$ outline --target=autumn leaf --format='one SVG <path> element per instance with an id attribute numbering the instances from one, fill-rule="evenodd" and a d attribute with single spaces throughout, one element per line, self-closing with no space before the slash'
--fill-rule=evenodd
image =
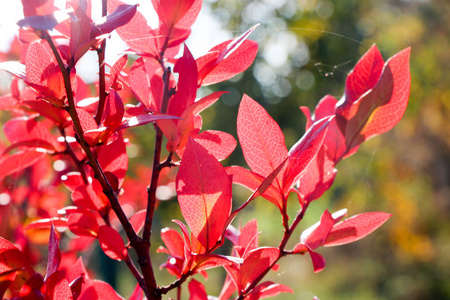
<path id="1" fill-rule="evenodd" d="M 176 180 L 178 199 L 183 216 L 188 224 L 193 234 L 206 249 L 210 249 L 214 246 L 221 236 L 226 221 L 231 211 L 231 182 L 225 170 L 215 157 L 208 153 L 206 149 L 190 138 L 187 144 Z"/>

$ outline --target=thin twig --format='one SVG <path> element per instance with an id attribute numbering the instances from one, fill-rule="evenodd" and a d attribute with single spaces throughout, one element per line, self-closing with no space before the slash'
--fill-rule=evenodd
<path id="1" fill-rule="evenodd" d="M 243 300 L 257 285 L 265 276 L 272 268 L 278 261 L 282 257 L 291 253 L 284 250 L 290 237 L 300 222 L 303 218 L 309 205 L 308 201 L 297 214 L 293 222 L 285 232 L 283 238 L 279 244 L 278 249 L 280 250 L 278 258 L 269 266 L 267 267 L 265 271 L 260 274 L 246 289 L 244 293 L 243 293 L 237 297 L 236 296 L 236 300 Z"/>
<path id="2" fill-rule="evenodd" d="M 123 210 L 118 200 L 116 193 L 112 188 L 90 147 L 83 138 L 83 131 L 81 125 L 75 106 L 69 74 L 71 69 L 66 69 L 59 53 L 51 38 L 47 32 L 43 32 L 42 37 L 47 40 L 57 61 L 63 76 L 68 103 L 67 111 L 71 117 L 81 146 L 85 152 L 88 159 L 89 163 L 93 170 L 103 189 L 103 193 L 107 196 L 112 208 L 116 214 L 130 242 L 130 244 L 135 250 L 137 254 L 142 273 L 144 274 L 145 286 L 144 292 L 149 300 L 162 299 L 157 293 L 157 286 L 149 254 L 150 243 L 140 238 L 134 230 Z"/>
<path id="3" fill-rule="evenodd" d="M 106 88 L 105 59 L 106 43 L 106 39 L 104 39 L 100 46 L 97 50 L 99 70 L 99 101 L 96 114 L 95 116 L 95 120 L 98 125 L 101 123 L 103 113 L 107 95 Z M 102 0 L 102 17 L 105 17 L 107 14 L 107 0 Z"/>
<path id="4" fill-rule="evenodd" d="M 80 173 L 82 177 L 84 185 L 88 185 L 89 183 L 88 177 L 87 175 L 84 166 L 84 162 L 78 159 L 71 146 L 67 141 L 66 136 L 67 138 L 64 128 L 59 128 L 59 130 L 61 134 L 64 139 L 64 143 L 66 147 L 65 153 L 71 158 L 77 169 Z"/>
<path id="5" fill-rule="evenodd" d="M 162 147 L 163 134 L 159 127 L 155 124 L 156 133 L 153 162 L 151 182 L 147 190 L 147 208 L 145 222 L 142 237 L 145 241 L 150 241 L 153 219 L 154 211 L 156 203 L 156 191 L 158 184 L 159 177 L 161 170 L 161 166 L 160 159 Z M 170 68 L 166 68 L 161 58 L 160 64 L 164 71 L 163 77 L 164 89 L 161 111 L 163 113 L 165 113 L 167 109 L 169 100 L 171 96 L 170 87 Z"/>

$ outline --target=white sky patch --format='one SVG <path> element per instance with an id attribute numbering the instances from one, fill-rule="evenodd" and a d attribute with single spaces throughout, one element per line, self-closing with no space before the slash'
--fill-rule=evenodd
<path id="1" fill-rule="evenodd" d="M 192 27 L 192 33 L 186 42 L 195 59 L 207 53 L 210 49 L 216 45 L 233 38 L 233 37 L 229 31 L 224 29 L 222 26 L 212 14 L 209 7 L 204 5 L 196 21 Z"/>
<path id="2" fill-rule="evenodd" d="M 19 20 L 23 18 L 22 6 L 20 1 L 2 1 L 0 5 L 0 52 L 8 52 L 10 49 L 10 45 L 13 40 L 15 35 L 18 31 L 18 27 L 16 24 Z"/>

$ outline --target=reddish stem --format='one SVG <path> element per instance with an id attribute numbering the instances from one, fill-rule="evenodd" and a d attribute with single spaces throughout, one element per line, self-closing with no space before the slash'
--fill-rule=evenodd
<path id="1" fill-rule="evenodd" d="M 76 111 L 69 74 L 70 70 L 66 69 L 57 49 L 47 32 L 42 33 L 43 38 L 47 40 L 58 63 L 60 69 L 63 75 L 64 82 L 68 103 L 67 111 L 71 117 L 77 135 L 81 146 L 85 152 L 88 159 L 89 163 L 93 170 L 103 189 L 103 193 L 107 196 L 112 208 L 116 214 L 130 242 L 130 244 L 136 251 L 138 258 L 138 262 L 144 275 L 145 287 L 144 291 L 148 299 L 154 300 L 161 299 L 161 296 L 157 294 L 157 287 L 149 254 L 150 243 L 144 240 L 137 235 L 122 208 L 119 202 L 116 194 L 112 188 L 90 147 L 83 138 L 83 131 Z"/>
<path id="2" fill-rule="evenodd" d="M 302 208 L 300 212 L 296 216 L 292 224 L 288 228 L 285 232 L 283 238 L 278 247 L 280 251 L 278 258 L 262 273 L 248 286 L 244 293 L 243 293 L 236 298 L 236 300 L 243 300 L 257 285 L 265 276 L 272 268 L 278 261 L 280 258 L 288 254 L 292 254 L 289 252 L 285 252 L 284 248 L 285 248 L 289 239 L 296 228 L 300 222 L 303 218 L 309 205 L 308 201 Z"/>
<path id="3" fill-rule="evenodd" d="M 77 169 L 80 173 L 82 177 L 83 181 L 84 184 L 88 186 L 89 182 L 84 166 L 84 162 L 79 160 L 69 143 L 67 142 L 66 138 L 66 134 L 64 128 L 59 128 L 61 134 L 64 139 L 64 141 L 66 148 L 66 152 L 72 160 L 75 165 Z"/>
<path id="4" fill-rule="evenodd" d="M 105 104 L 107 95 L 106 89 L 105 62 L 104 63 L 105 58 L 106 44 L 106 39 L 104 39 L 101 44 L 99 48 L 97 49 L 99 69 L 99 101 L 95 118 L 96 123 L 99 125 L 101 122 Z M 102 0 L 102 17 L 105 17 L 107 14 L 107 0 Z"/>
<path id="5" fill-rule="evenodd" d="M 154 153 L 151 182 L 147 190 L 147 208 L 145 222 L 142 236 L 145 241 L 150 241 L 152 224 L 156 201 L 156 191 L 161 170 L 164 163 L 160 163 L 160 159 L 162 147 L 163 133 L 155 123 L 156 135 Z M 170 68 L 166 68 L 161 58 L 160 64 L 164 71 L 163 78 L 164 88 L 164 92 L 162 102 L 161 112 L 165 113 L 167 109 L 169 100 L 171 96 L 170 85 Z"/>

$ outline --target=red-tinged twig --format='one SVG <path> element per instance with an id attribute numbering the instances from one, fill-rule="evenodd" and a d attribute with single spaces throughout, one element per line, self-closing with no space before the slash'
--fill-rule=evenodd
<path id="1" fill-rule="evenodd" d="M 42 32 L 42 37 L 47 40 L 58 63 L 60 69 L 63 75 L 64 82 L 68 103 L 67 110 L 72 119 L 81 146 L 85 152 L 89 162 L 93 170 L 103 189 L 103 193 L 107 196 L 112 208 L 116 214 L 130 242 L 130 244 L 135 250 L 137 254 L 139 263 L 141 270 L 144 275 L 145 287 L 144 291 L 149 300 L 162 299 L 156 292 L 157 286 L 149 254 L 150 243 L 140 238 L 134 230 L 123 210 L 119 202 L 116 194 L 112 188 L 90 147 L 83 138 L 83 132 L 80 121 L 77 114 L 69 76 L 70 70 L 66 69 L 59 53 L 51 38 L 47 32 Z"/>
<path id="2" fill-rule="evenodd" d="M 177 288 L 177 300 L 181 300 L 181 286 L 180 286 L 178 287 Z"/>
<path id="3" fill-rule="evenodd" d="M 176 288 L 180 287 L 188 278 L 194 274 L 194 272 L 192 271 L 190 271 L 185 274 L 183 274 L 180 278 L 168 285 L 159 288 L 158 291 L 161 294 L 166 294 L 173 289 Z"/>
<path id="4" fill-rule="evenodd" d="M 156 202 L 156 191 L 158 184 L 159 178 L 163 163 L 160 163 L 161 152 L 162 148 L 163 133 L 155 123 L 156 136 L 155 142 L 153 162 L 151 182 L 147 190 L 147 208 L 145 222 L 142 236 L 145 241 L 150 241 L 153 218 Z M 161 58 L 160 64 L 164 71 L 163 78 L 164 90 L 162 102 L 161 112 L 165 113 L 167 109 L 169 100 L 172 94 L 170 90 L 170 68 L 166 68 L 162 59 Z"/>
<path id="5" fill-rule="evenodd" d="M 103 114 L 107 95 L 106 88 L 106 83 L 105 76 L 106 78 L 105 68 L 105 64 L 104 59 L 105 61 L 106 40 L 103 40 L 100 46 L 97 50 L 99 67 L 99 101 L 96 114 L 95 116 L 95 120 L 97 124 L 100 124 L 102 119 Z"/>
<path id="6" fill-rule="evenodd" d="M 132 274 L 135 278 L 142 289 L 144 290 L 146 289 L 145 284 L 145 283 L 142 276 L 137 269 L 135 265 L 131 259 L 128 254 L 127 255 L 124 261 L 130 270 Z"/>
<path id="7" fill-rule="evenodd" d="M 100 46 L 97 50 L 99 69 L 99 101 L 95 118 L 96 123 L 99 124 L 101 123 L 103 113 L 107 95 L 106 88 L 105 59 L 106 43 L 106 39 L 104 39 Z M 107 0 L 102 0 L 102 17 L 105 17 L 107 14 Z"/>
<path id="8" fill-rule="evenodd" d="M 285 251 L 284 249 L 286 246 L 289 239 L 296 228 L 300 222 L 303 218 L 309 205 L 308 201 L 297 214 L 292 224 L 288 228 L 285 232 L 283 238 L 278 247 L 280 251 L 278 258 L 263 272 L 247 287 L 244 293 L 243 293 L 234 299 L 239 300 L 243 300 L 257 285 L 280 259 L 284 256 L 290 254 L 294 254 L 289 251 Z"/>
<path id="9" fill-rule="evenodd" d="M 124 228 L 130 241 L 136 240 L 138 237 L 131 224 L 122 209 L 117 198 L 117 196 L 109 183 L 91 149 L 84 139 L 82 127 L 76 110 L 69 75 L 71 71 L 66 69 L 57 49 L 56 48 L 50 36 L 46 33 L 42 34 L 49 44 L 57 60 L 59 66 L 63 75 L 66 93 L 69 106 L 68 106 L 67 110 L 72 120 L 81 146 L 85 152 L 89 162 L 97 178 L 101 184 L 104 192 L 110 201 L 113 209 L 116 213 Z"/>
<path id="10" fill-rule="evenodd" d="M 71 158 L 77 169 L 80 173 L 82 177 L 84 185 L 88 185 L 89 184 L 88 175 L 87 177 L 86 171 L 84 167 L 84 162 L 78 159 L 78 158 L 74 152 L 70 144 L 67 142 L 66 135 L 64 128 L 59 128 L 59 130 L 61 134 L 64 139 L 64 143 L 66 147 L 65 153 Z"/>

